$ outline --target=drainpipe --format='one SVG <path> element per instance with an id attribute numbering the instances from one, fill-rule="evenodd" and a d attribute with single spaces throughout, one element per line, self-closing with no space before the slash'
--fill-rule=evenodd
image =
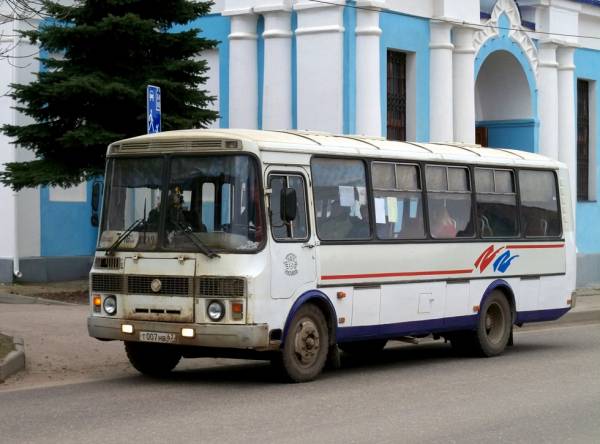
<path id="1" fill-rule="evenodd" d="M 13 248 L 13 273 L 16 278 L 22 278 L 22 273 L 20 269 L 19 242 L 18 241 L 19 232 L 18 227 L 18 194 L 15 190 L 13 193 L 14 210 L 13 217 L 14 225 Z M 15 146 L 15 162 L 16 160 L 16 148 Z"/>
<path id="2" fill-rule="evenodd" d="M 14 207 L 13 212 L 13 256 L 13 275 L 17 278 L 22 278 L 22 273 L 20 267 L 19 244 L 18 240 L 19 232 L 18 228 L 19 224 L 18 217 L 18 192 L 13 190 L 13 203 Z M 14 40 L 13 51 L 15 54 L 20 43 L 19 38 L 15 28 L 14 30 Z M 16 69 L 13 66 L 12 73 L 12 82 L 14 85 L 17 81 Z M 17 149 L 19 149 L 15 145 L 13 153 L 13 162 L 18 162 Z M 13 110 L 12 119 L 14 124 L 16 124 L 16 110 Z M 16 28 L 16 19 L 12 24 Z"/>

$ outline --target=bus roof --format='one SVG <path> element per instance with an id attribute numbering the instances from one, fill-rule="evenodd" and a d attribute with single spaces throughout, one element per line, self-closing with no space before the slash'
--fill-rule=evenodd
<path id="1" fill-rule="evenodd" d="M 455 142 L 441 143 L 404 142 L 387 140 L 383 138 L 354 135 L 337 135 L 323 132 L 290 130 L 281 131 L 238 129 L 191 129 L 165 132 L 140 136 L 115 142 L 109 146 L 109 154 L 132 152 L 137 153 L 155 151 L 183 152 L 235 148 L 240 148 L 249 142 L 254 144 L 262 151 L 270 151 L 315 154 L 331 154 L 373 157 L 398 157 L 429 160 L 448 160 L 475 163 L 535 164 L 555 168 L 563 166 L 560 162 L 538 154 L 513 149 L 495 148 L 485 148 L 477 145 Z M 181 141 L 186 142 L 182 147 Z"/>

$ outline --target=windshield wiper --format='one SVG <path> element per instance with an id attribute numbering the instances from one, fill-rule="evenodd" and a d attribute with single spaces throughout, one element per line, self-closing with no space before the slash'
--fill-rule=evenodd
<path id="1" fill-rule="evenodd" d="M 210 258 L 216 258 L 220 257 L 220 256 L 203 243 L 198 237 L 191 229 L 190 226 L 186 227 L 172 218 L 169 218 L 169 220 L 179 231 L 183 233 L 198 247 L 201 252 Z"/>
<path id="2" fill-rule="evenodd" d="M 145 216 L 135 221 L 127 228 L 121 234 L 106 251 L 105 255 L 109 256 L 113 254 L 115 250 L 128 236 L 132 232 L 141 225 L 146 222 Z"/>

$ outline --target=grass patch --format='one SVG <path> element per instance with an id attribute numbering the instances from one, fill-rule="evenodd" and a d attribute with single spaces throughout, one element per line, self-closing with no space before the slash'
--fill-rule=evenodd
<path id="1" fill-rule="evenodd" d="M 0 361 L 4 359 L 7 354 L 11 351 L 14 350 L 14 346 L 12 338 L 4 335 L 0 334 Z"/>

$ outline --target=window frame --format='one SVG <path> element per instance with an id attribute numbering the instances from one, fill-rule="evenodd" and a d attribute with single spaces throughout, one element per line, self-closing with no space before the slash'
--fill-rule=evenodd
<path id="1" fill-rule="evenodd" d="M 562 209 L 562 205 L 560 195 L 560 191 L 557 172 L 556 170 L 544 168 L 536 168 L 522 167 L 516 169 L 517 173 L 517 177 L 519 176 L 521 171 L 550 172 L 553 176 L 555 188 L 559 225 L 559 234 L 555 236 L 526 236 L 526 235 L 523 229 L 520 237 L 525 241 L 538 240 L 564 240 L 563 214 Z M 519 188 L 518 197 L 519 195 L 519 214 L 520 224 L 522 224 L 523 216 L 520 183 L 520 177 L 518 182 Z"/>
<path id="2" fill-rule="evenodd" d="M 345 156 L 325 155 L 312 155 L 310 161 L 310 168 L 311 178 L 310 182 L 312 193 L 312 209 L 315 220 L 315 233 L 321 245 L 341 245 L 362 244 L 373 243 L 374 239 L 374 228 L 373 223 L 375 215 L 373 205 L 370 204 L 373 197 L 372 188 L 372 180 L 370 172 L 370 164 L 373 159 L 368 157 Z M 362 163 L 365 169 L 365 182 L 367 197 L 367 207 L 369 215 L 369 236 L 361 239 L 333 240 L 329 240 L 321 238 L 318 229 L 318 225 L 316 221 L 316 195 L 315 197 L 316 188 L 314 185 L 313 162 L 319 159 L 354 160 Z"/>
<path id="3" fill-rule="evenodd" d="M 557 171 L 548 167 L 523 166 L 511 167 L 505 164 L 489 163 L 462 163 L 438 161 L 418 160 L 407 158 L 372 157 L 368 156 L 362 157 L 342 155 L 332 155 L 312 154 L 310 161 L 311 170 L 310 185 L 312 189 L 313 202 L 310 207 L 316 218 L 312 169 L 313 159 L 324 158 L 355 160 L 361 160 L 367 166 L 367 197 L 369 204 L 369 210 L 371 237 L 358 240 L 331 241 L 318 239 L 321 245 L 331 245 L 398 244 L 456 243 L 484 243 L 508 241 L 515 243 L 536 241 L 541 242 L 550 242 L 565 241 L 563 225 L 563 215 L 560 196 Z M 436 239 L 431 236 L 429 223 L 428 196 L 425 169 L 426 165 L 465 168 L 469 170 L 471 184 L 472 206 L 471 210 L 473 221 L 477 217 L 476 204 L 476 186 L 474 180 L 474 168 L 483 168 L 512 170 L 514 174 L 520 232 L 518 237 L 481 237 L 479 227 L 475 224 L 474 235 L 470 237 L 461 237 L 445 239 Z M 419 165 L 420 176 L 422 191 L 424 224 L 426 237 L 418 239 L 380 239 L 376 237 L 374 224 L 375 218 L 375 210 L 372 203 L 374 198 L 371 171 L 372 162 L 385 162 L 413 164 Z M 519 176 L 520 170 L 545 171 L 552 172 L 555 178 L 557 197 L 561 227 L 561 235 L 554 237 L 525 237 L 521 227 L 521 198 Z"/>
<path id="4" fill-rule="evenodd" d="M 417 169 L 417 177 L 419 189 L 414 190 L 394 188 L 395 189 L 383 188 L 375 188 L 371 179 L 372 186 L 370 190 L 371 194 L 373 213 L 372 217 L 373 223 L 373 239 L 377 241 L 400 243 L 404 243 L 408 241 L 413 241 L 421 242 L 429 239 L 429 233 L 428 222 L 425 209 L 426 201 L 425 197 L 426 193 L 423 178 L 423 167 L 422 163 L 413 161 L 391 160 L 370 159 L 369 166 L 369 175 L 372 175 L 374 164 L 390 164 L 394 166 L 394 177 L 397 186 L 397 172 L 396 168 L 398 165 L 405 166 L 415 166 Z M 423 220 L 423 236 L 415 238 L 381 238 L 377 235 L 376 211 L 374 203 L 375 195 L 376 191 L 384 191 L 403 193 L 411 193 L 420 194 L 421 198 L 421 213 Z"/>
<path id="5" fill-rule="evenodd" d="M 446 167 L 446 182 L 449 189 L 449 177 L 448 172 L 449 168 L 458 168 L 467 170 L 470 189 L 468 191 L 432 190 L 431 193 L 463 194 L 471 196 L 471 220 L 475 221 L 477 216 L 474 191 L 474 179 L 473 164 L 463 164 L 436 162 L 431 162 L 423 161 L 423 178 L 424 182 L 422 185 L 425 196 L 426 212 L 425 214 L 428 240 L 438 242 L 456 242 L 483 241 L 480 237 L 476 226 L 474 227 L 472 236 L 468 236 L 448 238 L 437 238 L 433 236 L 431 232 L 429 212 L 429 190 L 427 186 L 427 180 L 426 167 L 430 166 L 437 167 Z"/>
<path id="6" fill-rule="evenodd" d="M 113 154 L 107 157 L 107 165 L 105 169 L 105 177 L 108 170 L 108 160 L 131 159 L 159 158 L 163 160 L 161 175 L 163 183 L 160 189 L 163 196 L 168 196 L 173 158 L 180 157 L 199 158 L 221 156 L 247 156 L 250 162 L 254 162 L 254 165 L 257 177 L 257 183 L 259 190 L 259 212 L 265 224 L 264 229 L 266 230 L 266 223 L 267 219 L 266 206 L 264 200 L 263 165 L 260 158 L 254 153 L 246 151 L 224 152 L 226 151 L 213 151 L 209 152 L 176 152 L 165 154 L 160 153 L 145 155 L 137 155 L 129 153 L 119 154 Z M 164 243 L 165 237 L 165 230 L 167 215 L 167 199 L 162 198 L 160 207 L 161 215 L 159 223 L 159 230 L 156 248 L 142 251 L 151 252 L 173 252 L 177 253 L 184 252 L 165 247 Z M 262 240 L 254 250 L 216 250 L 221 254 L 257 254 L 265 249 L 267 242 L 267 237 L 266 232 Z M 136 250 L 121 248 L 120 246 L 118 252 L 135 252 Z M 103 193 L 103 205 L 106 205 L 108 198 L 107 193 Z M 96 251 L 104 251 L 108 248 L 99 248 L 97 240 L 96 245 Z M 199 250 L 186 250 L 185 253 L 199 253 Z M 107 212 L 103 211 L 102 215 L 103 221 Z"/>
<path id="7" fill-rule="evenodd" d="M 513 236 L 492 236 L 486 237 L 482 235 L 479 224 L 478 222 L 476 226 L 477 237 L 483 241 L 491 241 L 508 239 L 509 240 L 517 240 L 523 238 L 524 234 L 522 231 L 522 218 L 520 192 L 518 178 L 519 168 L 498 167 L 485 165 L 482 166 L 472 165 L 473 173 L 473 189 L 474 193 L 476 218 L 479 216 L 477 205 L 478 203 L 477 198 L 477 194 L 509 196 L 514 194 L 515 198 L 515 203 L 517 215 L 517 234 Z M 514 193 L 499 193 L 495 192 L 496 187 L 495 184 L 495 171 L 508 171 L 512 173 Z M 494 192 L 477 191 L 477 184 L 475 176 L 477 169 L 493 170 Z"/>
<path id="8" fill-rule="evenodd" d="M 269 195 L 269 205 L 267 209 L 267 215 L 269 223 L 269 230 L 273 241 L 279 243 L 300 243 L 309 241 L 312 233 L 310 219 L 310 207 L 308 197 L 308 185 L 309 183 L 304 173 L 296 170 L 292 171 L 276 170 L 268 171 L 267 182 L 268 190 L 272 190 L 271 185 L 271 180 L 272 176 L 281 176 L 286 177 L 286 184 L 288 176 L 296 176 L 302 178 L 304 189 L 305 214 L 307 231 L 306 237 L 302 238 L 276 238 L 273 233 L 273 227 L 271 213 L 271 200 L 273 196 L 272 191 Z"/>

